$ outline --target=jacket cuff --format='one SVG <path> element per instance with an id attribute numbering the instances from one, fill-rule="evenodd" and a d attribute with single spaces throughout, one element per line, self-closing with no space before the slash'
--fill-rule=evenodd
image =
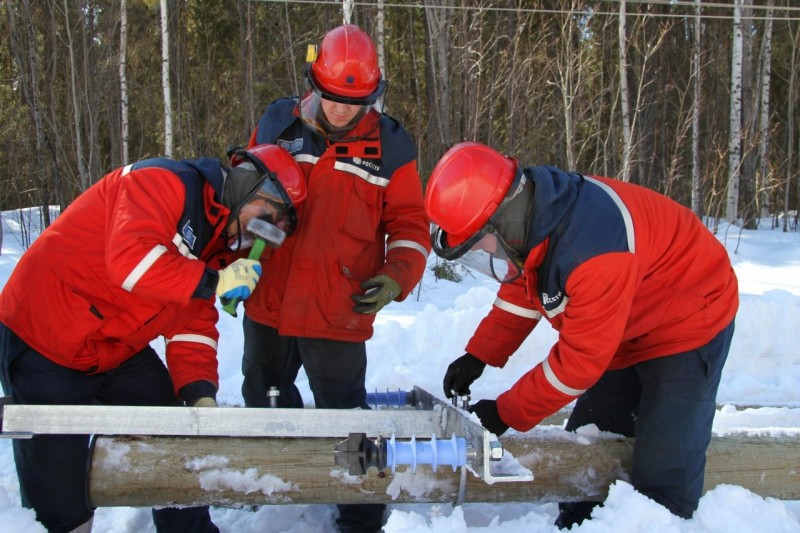
<path id="1" fill-rule="evenodd" d="M 182 387 L 178 392 L 179 396 L 187 405 L 191 406 L 200 398 L 205 397 L 209 397 L 216 400 L 216 387 L 212 382 L 204 380 L 201 380 L 192 382 Z"/>
<path id="2" fill-rule="evenodd" d="M 216 293 L 216 289 L 219 281 L 219 274 L 216 270 L 206 267 L 198 285 L 192 295 L 192 298 L 205 299 L 209 299 Z"/>

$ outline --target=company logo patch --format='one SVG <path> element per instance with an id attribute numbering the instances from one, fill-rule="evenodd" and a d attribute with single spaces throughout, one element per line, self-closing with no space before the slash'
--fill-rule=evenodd
<path id="1" fill-rule="evenodd" d="M 560 291 L 551 297 L 546 293 L 542 293 L 542 301 L 545 306 L 555 303 L 561 300 L 563 296 L 561 291 Z"/>
<path id="2" fill-rule="evenodd" d="M 182 238 L 184 242 L 188 245 L 190 249 L 193 249 L 197 238 L 193 229 L 190 224 L 188 220 L 181 230 Z"/>
<path id="3" fill-rule="evenodd" d="M 276 144 L 290 153 L 294 153 L 298 151 L 302 148 L 303 144 L 303 138 L 299 138 L 290 141 L 288 140 L 283 140 L 279 139 Z"/>
<path id="4" fill-rule="evenodd" d="M 361 159 L 360 157 L 353 157 L 353 163 L 358 166 L 363 166 L 367 167 L 376 172 L 380 172 L 380 167 L 373 163 L 368 160 Z"/>

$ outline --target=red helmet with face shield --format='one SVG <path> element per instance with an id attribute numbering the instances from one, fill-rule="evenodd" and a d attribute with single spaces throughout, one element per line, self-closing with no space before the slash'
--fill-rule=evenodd
<path id="1" fill-rule="evenodd" d="M 322 39 L 316 58 L 306 70 L 306 76 L 312 89 L 320 92 L 322 97 L 337 102 L 355 105 L 368 105 L 374 103 L 383 93 L 386 85 L 378 66 L 378 59 L 374 43 L 370 37 L 356 25 L 346 24 L 329 31 Z"/>
<path id="2" fill-rule="evenodd" d="M 448 150 L 434 168 L 428 182 L 425 197 L 425 208 L 429 217 L 445 234 L 448 245 L 452 247 L 462 243 L 480 231 L 489 221 L 505 198 L 515 180 L 517 166 L 516 161 L 480 143 L 468 141 L 457 144 Z"/>
<path id="3" fill-rule="evenodd" d="M 515 160 L 477 142 L 462 142 L 448 150 L 434 168 L 428 182 L 425 198 L 425 211 L 435 226 L 431 236 L 433 251 L 444 259 L 457 261 L 467 267 L 476 269 L 502 282 L 511 281 L 522 275 L 522 262 L 519 252 L 510 246 L 500 231 L 501 220 L 509 233 L 509 226 L 518 226 L 524 235 L 525 219 L 530 200 L 519 193 L 526 187 L 522 172 L 518 172 Z M 512 200 L 520 198 L 515 203 L 520 209 L 509 210 Z M 516 214 L 511 225 L 507 219 L 512 210 Z"/>
<path id="4" fill-rule="evenodd" d="M 285 150 L 274 144 L 261 144 L 247 150 L 237 147 L 229 149 L 228 153 L 231 160 L 231 170 L 227 179 L 224 194 L 234 199 L 231 206 L 231 218 L 238 218 L 241 208 L 256 198 L 263 198 L 269 205 L 270 223 L 278 227 L 288 235 L 294 231 L 297 221 L 296 207 L 306 199 L 306 182 L 304 174 L 291 155 Z"/>

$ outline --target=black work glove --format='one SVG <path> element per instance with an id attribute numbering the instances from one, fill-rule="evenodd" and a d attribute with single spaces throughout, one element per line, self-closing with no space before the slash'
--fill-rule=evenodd
<path id="1" fill-rule="evenodd" d="M 366 291 L 364 294 L 355 294 L 351 296 L 352 300 L 357 303 L 352 307 L 353 311 L 364 314 L 372 314 L 376 313 L 386 305 L 395 299 L 401 293 L 401 288 L 398 282 L 386 275 L 379 275 L 361 283 L 360 288 Z"/>
<path id="2" fill-rule="evenodd" d="M 465 395 L 470 393 L 470 386 L 482 373 L 486 365 L 486 363 L 469 353 L 466 353 L 454 361 L 449 365 L 443 380 L 444 395 L 448 398 L 455 396 Z"/>
<path id="3" fill-rule="evenodd" d="M 500 436 L 508 430 L 509 426 L 501 419 L 497 409 L 497 405 L 495 400 L 480 400 L 468 410 L 472 413 L 475 413 L 481 421 L 481 425 L 487 430 L 495 435 Z"/>

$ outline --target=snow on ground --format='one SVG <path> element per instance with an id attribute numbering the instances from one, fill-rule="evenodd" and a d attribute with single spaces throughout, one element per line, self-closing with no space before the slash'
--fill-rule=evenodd
<path id="1" fill-rule="evenodd" d="M 766 229 L 741 231 L 734 227 L 723 227 L 718 236 L 729 251 L 739 279 L 741 299 L 734 340 L 718 394 L 719 409 L 713 429 L 719 435 L 742 431 L 796 435 L 800 434 L 800 356 L 797 349 L 800 327 L 800 233 Z M 393 303 L 379 313 L 373 338 L 368 342 L 369 364 L 367 381 L 368 391 L 410 390 L 415 384 L 441 397 L 441 381 L 448 363 L 462 354 L 467 340 L 492 303 L 497 284 L 481 276 L 465 273 L 463 282 L 436 281 L 429 269 L 419 287 L 404 303 Z M 721 485 L 705 494 L 693 519 L 679 519 L 620 480 L 612 486 L 603 507 L 597 510 L 594 519 L 572 531 L 621 533 L 647 531 L 692 533 L 709 532 L 800 532 L 800 502 L 764 498 L 738 486 Z M 390 504 L 385 532 L 553 532 L 557 509 L 554 503 L 511 503 L 507 504 L 466 504 L 460 507 L 440 504 Z M 223 532 L 333 532 L 334 505 L 267 505 L 254 510 L 212 508 L 212 517 Z M 496 397 L 545 356 L 557 336 L 542 323 L 504 369 L 488 368 L 473 386 L 473 400 Z M 10 441 L 0 438 L 0 532 L 43 532 L 32 511 L 22 508 Z M 220 404 L 242 406 L 240 392 L 241 320 L 220 313 Z M 153 532 L 149 509 L 99 508 L 93 529 L 96 533 Z M 11 213 L 3 213 L 3 229 L 5 234 L 0 262 L 0 286 L 5 283 L 21 252 L 20 225 Z M 308 404 L 313 400 L 303 374 L 297 382 Z"/>

